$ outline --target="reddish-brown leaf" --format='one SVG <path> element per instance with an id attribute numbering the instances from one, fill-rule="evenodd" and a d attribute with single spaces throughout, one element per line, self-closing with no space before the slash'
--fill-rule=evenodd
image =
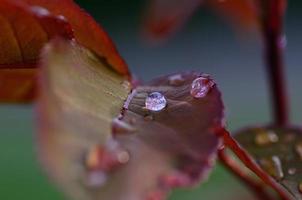
<path id="1" fill-rule="evenodd" d="M 65 17 L 71 25 L 74 30 L 75 37 L 80 44 L 94 52 L 99 56 L 105 58 L 111 67 L 121 74 L 125 75 L 129 75 L 129 72 L 125 62 L 120 56 L 117 51 L 113 43 L 107 34 L 95 20 L 88 14 L 71 0 L 18 0 L 22 2 L 25 2 L 29 5 L 40 6 L 48 9 L 52 13 L 56 15 L 61 15 Z"/>
<path id="2" fill-rule="evenodd" d="M 7 102 L 20 103 L 28 102 L 32 101 L 33 98 L 35 93 L 35 85 L 33 79 L 35 79 L 36 71 L 35 69 L 13 69 L 15 70 L 7 69 L 0 69 L 0 98 L 2 102 Z"/>
<path id="3" fill-rule="evenodd" d="M 165 199 L 172 187 L 189 186 L 203 180 L 212 168 L 221 139 L 214 132 L 214 127 L 221 126 L 223 115 L 223 107 L 220 93 L 215 84 L 211 84 L 209 92 L 202 98 L 196 98 L 190 95 L 192 80 L 204 75 L 200 73 L 186 73 L 170 76 L 164 76 L 142 86 L 136 87 L 130 95 L 122 76 L 108 69 L 106 62 L 96 57 L 84 48 L 73 42 L 56 40 L 46 47 L 43 55 L 39 86 L 40 96 L 38 103 L 39 137 L 40 156 L 51 177 L 63 188 L 66 193 L 75 199 L 84 200 L 108 199 L 121 200 L 140 200 Z M 161 92 L 166 98 L 168 104 L 163 110 L 156 112 L 145 109 L 145 98 L 153 91 Z"/>
<path id="4" fill-rule="evenodd" d="M 1 49 L 0 54 L 0 68 L 7 68 L 11 69 L 18 68 L 35 68 L 38 57 L 41 49 L 48 40 L 58 35 L 67 38 L 75 38 L 78 42 L 92 51 L 105 60 L 109 64 L 108 67 L 113 69 L 123 75 L 129 76 L 129 71 L 124 61 L 118 54 L 114 45 L 109 37 L 97 23 L 85 12 L 71 0 L 0 0 L 0 45 Z M 22 97 L 17 101 L 17 96 L 14 92 L 19 90 L 18 86 L 22 87 L 22 79 L 18 80 L 10 80 L 16 84 L 10 85 L 5 85 L 5 88 L 0 91 L 1 102 L 10 102 L 23 101 Z M 34 96 L 31 94 L 26 94 L 26 91 L 23 91 L 25 96 Z M 12 72 L 10 78 L 15 79 Z M 8 78 L 2 81 L 8 82 Z M 9 98 L 14 96 L 14 100 Z M 30 99 L 24 99 L 25 102 Z M 32 89 L 28 92 L 32 93 Z M 28 81 L 31 78 L 27 77 Z M 34 81 L 34 76 L 31 80 Z"/>
<path id="5" fill-rule="evenodd" d="M 233 23 L 237 26 L 251 29 L 251 27 L 255 27 L 258 23 L 257 13 L 255 11 L 253 1 L 247 0 L 179 0 L 175 1 L 171 0 L 151 0 L 151 4 L 148 10 L 144 26 L 147 34 L 156 39 L 163 39 L 169 36 L 180 28 L 191 16 L 194 12 L 204 4 L 209 6 L 212 9 L 219 15 L 221 15 L 229 21 Z"/>
<path id="6" fill-rule="evenodd" d="M 71 27 L 67 22 L 54 15 L 46 14 L 42 15 L 32 11 L 35 10 L 26 6 L 21 3 L 17 3 L 13 1 L 4 0 L 0 0 L 0 51 L 0 84 L 1 82 L 0 99 L 1 102 L 29 102 L 33 96 L 35 76 L 33 68 L 36 68 L 36 62 L 40 52 L 40 50 L 49 38 L 59 35 L 66 38 L 73 38 L 73 33 Z"/>

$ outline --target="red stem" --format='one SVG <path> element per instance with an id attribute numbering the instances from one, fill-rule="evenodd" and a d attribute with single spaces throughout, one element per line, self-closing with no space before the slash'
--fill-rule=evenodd
<path id="1" fill-rule="evenodd" d="M 284 2 L 284 0 L 266 0 L 266 2 L 261 2 L 263 9 L 262 20 L 263 38 L 265 45 L 265 52 L 267 73 L 270 85 L 271 91 L 272 107 L 274 119 L 274 123 L 281 126 L 286 125 L 288 121 L 288 104 L 286 87 L 284 75 L 283 51 L 284 47 L 283 28 Z"/>
<path id="2" fill-rule="evenodd" d="M 249 188 L 252 190 L 254 195 L 260 200 L 274 200 L 274 198 L 270 197 L 270 195 L 265 191 L 265 187 L 262 186 L 264 185 L 255 180 L 248 175 L 243 171 L 241 170 L 240 166 L 237 165 L 235 161 L 228 156 L 227 156 L 225 152 L 225 148 L 221 149 L 220 149 L 218 153 L 219 158 L 226 168 L 228 168 L 230 172 L 234 175 L 240 180 Z"/>
<path id="3" fill-rule="evenodd" d="M 287 193 L 279 186 L 277 182 L 258 166 L 258 165 L 249 155 L 230 135 L 230 134 L 227 130 L 223 129 L 219 129 L 216 133 L 221 136 L 223 137 L 224 142 L 225 146 L 231 149 L 235 154 L 243 163 L 244 165 L 252 171 L 262 180 L 268 185 L 272 187 L 278 194 L 282 200 L 291 200 L 289 197 L 288 193 Z"/>

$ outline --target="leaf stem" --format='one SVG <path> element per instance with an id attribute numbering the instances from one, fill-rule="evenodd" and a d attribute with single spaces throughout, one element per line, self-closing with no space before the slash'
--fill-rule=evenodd
<path id="1" fill-rule="evenodd" d="M 240 166 L 237 165 L 235 161 L 228 156 L 227 155 L 225 151 L 225 148 L 221 149 L 220 149 L 218 153 L 218 156 L 223 165 L 240 180 L 251 190 L 252 190 L 254 195 L 260 200 L 274 200 L 274 198 L 270 197 L 270 195 L 265 191 L 265 187 L 262 186 L 264 185 L 255 180 L 245 173 L 245 172 L 241 170 Z"/>
<path id="2" fill-rule="evenodd" d="M 289 112 L 288 111 L 288 104 L 286 86 L 285 82 L 284 73 L 283 52 L 285 44 L 283 33 L 283 26 L 284 4 L 285 0 L 267 0 L 261 3 L 263 12 L 261 17 L 262 21 L 262 31 L 264 43 L 264 50 L 268 80 L 270 85 L 271 93 L 272 108 L 274 119 L 274 123 L 281 126 L 287 124 Z"/>

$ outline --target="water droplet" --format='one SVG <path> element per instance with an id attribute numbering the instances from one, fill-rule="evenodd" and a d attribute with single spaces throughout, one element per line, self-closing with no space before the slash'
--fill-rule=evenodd
<path id="1" fill-rule="evenodd" d="M 155 111 L 159 111 L 165 108 L 167 104 L 167 102 L 165 98 L 161 93 L 157 92 L 151 92 L 153 93 L 149 94 L 145 101 L 145 108 L 148 110 Z"/>
<path id="2" fill-rule="evenodd" d="M 122 164 L 126 164 L 130 159 L 130 156 L 128 152 L 126 151 L 122 151 L 117 154 L 117 158 L 118 162 Z"/>
<path id="3" fill-rule="evenodd" d="M 301 160 L 302 158 L 302 142 L 300 142 L 295 145 L 295 150 L 296 152 L 300 158 Z"/>
<path id="4" fill-rule="evenodd" d="M 302 182 L 300 182 L 298 186 L 299 192 L 302 193 Z"/>
<path id="5" fill-rule="evenodd" d="M 98 188 L 102 186 L 106 183 L 108 178 L 107 174 L 103 171 L 99 170 L 95 171 L 92 171 L 88 172 L 86 178 L 85 177 L 85 182 L 88 187 L 97 188 Z"/>
<path id="6" fill-rule="evenodd" d="M 260 146 L 264 146 L 269 145 L 273 143 L 275 143 L 279 141 L 278 135 L 274 132 L 272 131 L 260 130 L 260 132 L 256 134 L 255 139 L 255 143 Z"/>
<path id="7" fill-rule="evenodd" d="M 271 176 L 277 179 L 277 180 L 281 180 L 284 176 L 283 170 L 282 168 L 282 164 L 280 158 L 277 156 L 273 156 L 270 158 L 261 159 L 259 162 L 262 168 Z"/>
<path id="8" fill-rule="evenodd" d="M 288 171 L 289 176 L 290 175 L 294 175 L 296 173 L 297 169 L 295 168 L 289 168 Z"/>
<path id="9" fill-rule="evenodd" d="M 215 84 L 214 81 L 207 77 L 200 77 L 198 78 L 197 78 L 193 81 L 191 86 L 191 90 L 190 92 L 193 97 L 197 98 L 201 98 L 205 97 Z"/>
<path id="10" fill-rule="evenodd" d="M 31 6 L 31 8 L 30 8 L 32 12 L 36 14 L 37 16 L 41 17 L 50 15 L 50 13 L 46 8 L 39 6 Z"/>
<path id="11" fill-rule="evenodd" d="M 66 20 L 65 16 L 61 15 L 57 15 L 56 18 L 65 22 L 67 22 L 67 18 Z"/>
<path id="12" fill-rule="evenodd" d="M 119 134 L 132 133 L 136 131 L 136 129 L 134 127 L 127 123 L 117 118 L 115 118 L 114 120 L 113 118 L 112 125 L 112 133 L 115 134 Z"/>
<path id="13" fill-rule="evenodd" d="M 184 83 L 184 80 L 181 74 L 176 74 L 169 77 L 169 84 L 174 86 L 178 86 Z"/>

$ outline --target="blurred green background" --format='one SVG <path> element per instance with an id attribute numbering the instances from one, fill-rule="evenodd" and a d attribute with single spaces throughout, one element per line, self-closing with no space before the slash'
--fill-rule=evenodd
<path id="1" fill-rule="evenodd" d="M 222 23 L 220 19 L 205 9 L 200 10 L 189 22 L 184 29 L 168 41 L 160 46 L 152 47 L 142 40 L 140 33 L 143 11 L 146 6 L 147 1 L 141 0 L 133 0 L 129 1 L 121 0 L 79 0 L 78 3 L 92 14 L 103 26 L 115 42 L 121 54 L 128 63 L 132 71 L 143 80 L 147 80 L 158 75 L 172 72 L 188 70 L 199 70 L 213 75 L 222 90 L 226 107 L 228 124 L 232 131 L 243 126 L 269 122 L 269 95 L 262 63 L 261 45 L 259 40 L 248 37 L 238 37 L 228 25 Z M 15 200 L 25 199 L 34 200 L 60 200 L 64 199 L 62 195 L 54 186 L 50 184 L 40 168 L 35 157 L 34 114 L 34 106 L 28 105 L 0 105 L 0 199 Z M 289 7 L 286 19 L 286 34 L 287 38 L 286 57 L 287 68 L 286 73 L 288 81 L 293 123 L 301 124 L 302 81 L 300 77 L 302 72 L 301 65 L 302 23 L 300 10 L 302 2 L 297 0 L 289 1 Z M 224 199 L 252 199 L 252 197 L 241 184 L 218 164 L 207 182 L 194 189 L 176 190 L 171 196 L 170 200 L 194 200 L 203 199 L 207 200 Z"/>

